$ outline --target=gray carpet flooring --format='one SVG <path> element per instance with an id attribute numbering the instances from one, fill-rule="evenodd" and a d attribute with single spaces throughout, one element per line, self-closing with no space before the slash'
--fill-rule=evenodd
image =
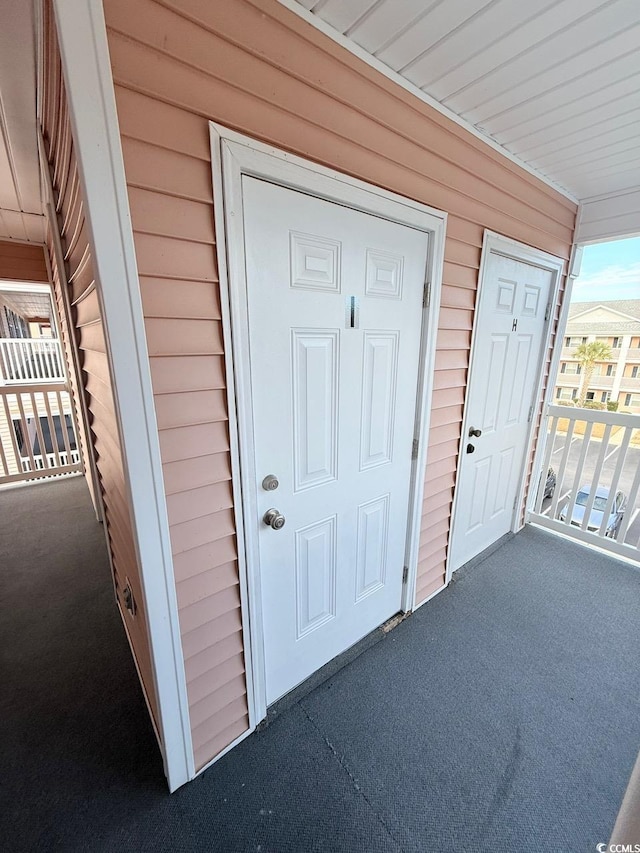
<path id="1" fill-rule="evenodd" d="M 198 779 L 171 796 L 166 793 L 161 764 L 113 598 L 101 528 L 95 523 L 84 481 L 75 479 L 0 492 L 0 657 L 1 667 L 0 846 L 3 851 L 248 851 L 271 853 L 318 851 L 437 851 L 441 853 L 582 853 L 607 840 L 640 744 L 640 572 L 530 527 L 466 574 L 381 640 L 232 751 Z"/>

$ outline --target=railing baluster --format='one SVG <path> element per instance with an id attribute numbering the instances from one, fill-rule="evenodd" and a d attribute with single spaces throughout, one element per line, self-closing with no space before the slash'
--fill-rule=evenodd
<path id="1" fill-rule="evenodd" d="M 35 376 L 31 357 L 31 348 L 21 340 L 19 342 L 19 353 L 20 351 L 19 359 L 22 369 L 22 379 L 34 380 Z"/>
<path id="2" fill-rule="evenodd" d="M 568 414 L 569 423 L 568 423 L 564 446 L 559 468 L 556 479 L 556 488 L 550 509 L 549 517 L 556 518 L 559 501 L 563 490 L 565 473 L 572 443 L 575 426 L 575 418 Z"/>
<path id="3" fill-rule="evenodd" d="M 551 457 L 555 440 L 558 421 L 558 418 L 552 416 L 548 434 L 547 432 L 546 441 L 542 472 L 538 486 L 538 490 L 536 498 L 535 511 L 540 514 L 544 497 L 544 487 L 546 483 L 547 475 L 550 465 Z M 540 429 L 543 436 L 542 431 L 545 426 L 541 424 Z"/>
<path id="4" fill-rule="evenodd" d="M 596 467 L 593 474 L 587 502 L 584 512 L 582 522 L 580 526 L 582 530 L 587 530 L 594 504 L 596 496 L 597 489 L 599 485 L 602 469 L 609 445 L 612 428 L 612 424 L 608 424 L 605 429 L 601 442 L 601 444 L 597 459 Z M 582 472 L 582 465 L 579 471 Z"/>
<path id="5" fill-rule="evenodd" d="M 65 414 L 63 409 L 61 393 L 60 391 L 56 391 L 56 395 L 60 414 L 60 420 L 62 433 L 66 451 L 67 465 L 71 465 L 71 453 L 68 433 Z"/>
<path id="6" fill-rule="evenodd" d="M 46 390 L 43 394 L 44 401 L 49 427 L 50 434 L 52 438 L 52 447 L 56 456 L 58 466 L 62 467 L 63 464 L 62 457 L 55 425 L 51 411 L 49 396 L 50 392 Z"/>
<path id="7" fill-rule="evenodd" d="M 611 483 L 609 487 L 609 494 L 600 527 L 598 532 L 600 536 L 604 536 L 608 525 L 608 520 L 610 516 L 618 486 L 619 480 L 630 442 L 632 431 L 631 427 L 626 427 L 623 438 L 621 443 L 617 461 Z"/>
<path id="8" fill-rule="evenodd" d="M 618 532 L 617 541 L 624 543 L 631 520 L 632 511 L 635 506 L 636 501 L 640 492 L 640 464 L 638 464 L 630 491 L 627 500 L 627 506 Z M 640 548 L 640 538 L 634 547 Z"/>
<path id="9" fill-rule="evenodd" d="M 10 474 L 9 463 L 7 457 L 5 453 L 4 447 L 1 438 L 0 440 L 0 461 L 2 465 L 2 472 L 0 475 L 0 477 L 4 476 L 8 476 Z M 11 429 L 11 427 L 8 428 Z"/>
<path id="10" fill-rule="evenodd" d="M 15 342 L 12 342 L 10 349 L 12 364 L 12 375 L 13 379 L 19 381 L 23 381 L 24 378 L 22 374 L 22 370 L 20 364 L 20 360 L 18 350 Z"/>
<path id="11" fill-rule="evenodd" d="M 22 391 L 18 391 L 16 394 L 17 403 L 21 418 L 23 438 L 23 442 L 26 446 L 31 466 L 32 471 L 36 471 L 36 466 L 32 444 L 31 437 L 29 431 L 27 419 L 25 413 L 22 397 Z"/>
<path id="12" fill-rule="evenodd" d="M 20 453 L 19 450 L 15 430 L 14 421 L 11 413 L 9 401 L 7 396 L 3 394 L 2 397 L 4 409 L 9 431 L 9 435 L 14 453 L 16 466 L 20 471 L 22 470 Z M 12 396 L 16 396 L 13 393 Z"/>
<path id="13" fill-rule="evenodd" d="M 583 442 L 575 474 L 566 509 L 566 516 L 564 522 L 567 526 L 571 527 L 571 519 L 575 507 L 575 503 L 580 484 L 583 468 L 591 438 L 593 422 L 586 422 L 585 430 L 583 438 Z"/>
<path id="14" fill-rule="evenodd" d="M 2 362 L 2 371 L 5 381 L 12 379 L 9 367 L 9 363 L 7 358 L 8 352 L 8 348 L 5 341 L 0 341 L 0 351 Z"/>
<path id="15" fill-rule="evenodd" d="M 36 398 L 37 394 L 31 391 L 30 395 L 35 418 L 35 423 L 40 451 L 43 461 L 43 468 L 50 468 L 46 454 L 46 443 L 45 443 L 40 421 L 40 416 L 38 408 L 38 401 Z"/>

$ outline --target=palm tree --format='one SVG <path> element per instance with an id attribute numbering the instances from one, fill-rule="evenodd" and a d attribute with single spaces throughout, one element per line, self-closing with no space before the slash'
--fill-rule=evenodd
<path id="1" fill-rule="evenodd" d="M 584 406 L 586 401 L 586 397 L 593 374 L 596 362 L 605 361 L 611 359 L 611 349 L 609 345 L 602 341 L 593 341 L 588 343 L 581 343 L 573 353 L 573 357 L 578 360 L 582 368 L 582 376 L 580 385 L 579 400 L 579 405 Z"/>

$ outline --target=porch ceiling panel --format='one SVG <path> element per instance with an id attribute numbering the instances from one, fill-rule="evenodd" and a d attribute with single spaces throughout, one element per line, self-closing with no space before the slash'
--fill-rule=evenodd
<path id="1" fill-rule="evenodd" d="M 13 0 L 0 0 L 0 107 L 0 238 L 42 244 L 44 235 L 37 149 L 36 122 L 35 39 L 33 3 Z"/>
<path id="2" fill-rule="evenodd" d="M 326 30 L 326 25 L 386 66 L 571 196 L 581 200 L 627 192 L 640 184 L 640 5 L 635 0 L 495 0 L 284 0 L 281 1 Z"/>

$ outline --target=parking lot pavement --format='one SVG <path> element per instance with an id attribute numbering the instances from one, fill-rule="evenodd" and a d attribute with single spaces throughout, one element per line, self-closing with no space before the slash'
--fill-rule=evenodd
<path id="1" fill-rule="evenodd" d="M 572 439 L 562 484 L 558 482 L 555 488 L 561 490 L 557 509 L 558 515 L 566 503 L 568 495 L 573 485 L 576 470 L 583 445 L 583 437 L 574 435 Z M 628 496 L 640 461 L 640 448 L 636 446 L 629 446 L 619 480 L 618 488 Z M 609 487 L 619 460 L 620 443 L 615 443 L 615 438 L 608 445 L 600 478 L 599 485 Z M 589 444 L 581 478 L 579 485 L 590 484 L 594 473 L 601 448 L 601 441 L 592 439 Z M 640 540 L 640 493 L 632 505 L 628 504 L 626 512 L 631 514 L 631 521 L 625 539 L 626 544 L 637 545 Z M 566 447 L 567 436 L 563 434 L 556 434 L 550 464 L 557 473 Z M 550 499 L 545 499 L 542 506 L 542 513 L 547 515 L 551 504 Z"/>

